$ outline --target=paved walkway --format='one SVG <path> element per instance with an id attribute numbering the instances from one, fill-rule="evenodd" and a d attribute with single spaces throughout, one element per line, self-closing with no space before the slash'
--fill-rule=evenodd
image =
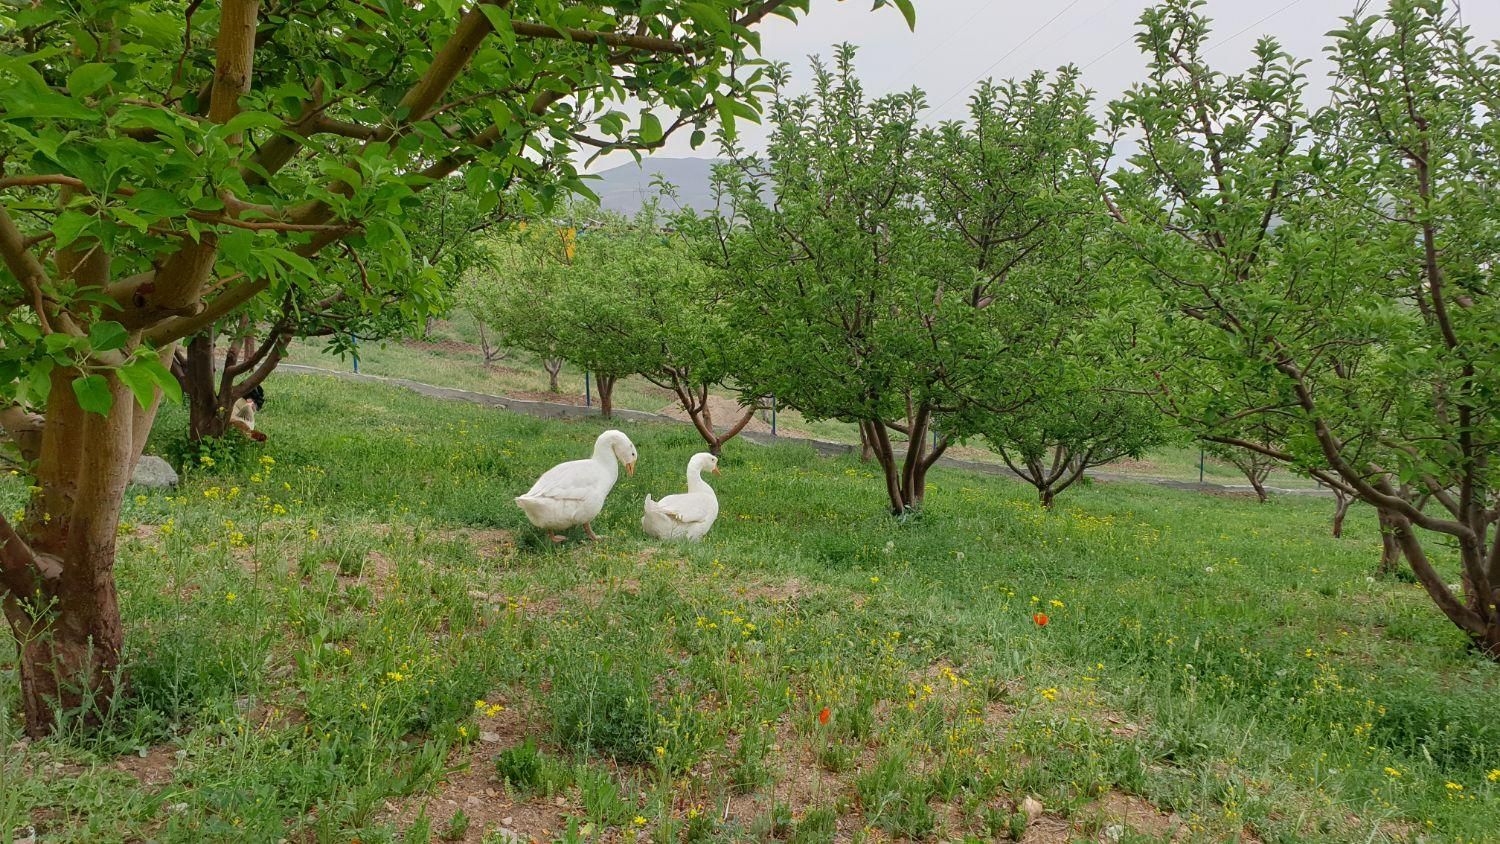
<path id="1" fill-rule="evenodd" d="M 284 363 L 276 371 L 396 386 L 436 399 L 466 402 L 547 419 L 569 420 L 599 415 L 597 409 L 571 404 L 525 400 L 433 385 L 411 380 Z M 1205 483 L 1133 474 L 1089 471 L 1086 476 L 1100 482 L 1133 482 L 1191 491 L 1229 493 L 1254 493 L 1249 485 Z M 765 433 L 742 432 L 738 438 L 757 444 L 793 443 L 808 446 L 823 456 L 844 455 L 856 450 L 855 446 L 822 440 L 789 436 L 775 436 Z M 993 475 L 1016 476 L 1004 465 L 943 457 L 937 465 Z M 615 418 L 628 421 L 684 425 L 685 421 L 658 414 L 624 409 L 615 409 Z M 1277 488 L 1268 486 L 1265 490 L 1274 495 L 1332 497 L 1329 490 L 1318 488 Z"/>

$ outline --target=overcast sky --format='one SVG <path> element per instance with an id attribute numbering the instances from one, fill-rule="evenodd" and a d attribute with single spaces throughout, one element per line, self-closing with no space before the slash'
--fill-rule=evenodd
<path id="1" fill-rule="evenodd" d="M 867 89 L 874 95 L 916 86 L 926 92 L 933 120 L 962 117 L 969 93 L 978 79 L 1015 77 L 1073 62 L 1083 68 L 1083 82 L 1107 101 L 1144 76 L 1144 62 L 1134 43 L 1135 22 L 1150 0 L 917 0 L 917 26 L 913 33 L 893 7 L 871 13 L 869 0 L 814 0 L 811 12 L 795 25 L 775 17 L 762 27 L 765 57 L 791 63 L 796 90 L 805 90 L 809 54 L 831 55 L 831 45 L 847 40 L 859 46 L 858 66 Z M 1256 38 L 1264 33 L 1277 37 L 1291 54 L 1312 60 L 1310 102 L 1317 103 L 1327 94 L 1322 79 L 1329 67 L 1321 52 L 1329 40 L 1324 36 L 1355 8 L 1355 0 L 1209 0 L 1206 10 L 1215 25 L 1207 55 L 1216 67 L 1234 71 L 1247 67 Z M 1500 0 L 1467 0 L 1457 7 L 1477 38 L 1488 41 L 1500 40 Z M 674 137 L 658 155 L 713 157 L 717 151 L 711 143 L 691 151 L 685 131 Z M 763 134 L 754 125 L 739 124 L 748 147 L 758 150 Z M 589 168 L 597 171 L 629 161 L 629 156 L 616 154 Z"/>

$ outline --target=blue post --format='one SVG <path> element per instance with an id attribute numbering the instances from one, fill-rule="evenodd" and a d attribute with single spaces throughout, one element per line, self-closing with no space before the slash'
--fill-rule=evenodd
<path id="1" fill-rule="evenodd" d="M 773 437 L 777 436 L 777 402 L 774 393 L 771 397 L 771 434 Z"/>
<path id="2" fill-rule="evenodd" d="M 1204 482 L 1204 470 L 1205 454 L 1204 450 L 1200 447 L 1200 475 L 1199 482 L 1201 486 Z"/>
<path id="3" fill-rule="evenodd" d="M 359 364 L 358 341 L 357 335 L 351 335 L 351 341 L 353 348 L 353 372 L 357 374 L 359 371 Z"/>
<path id="4" fill-rule="evenodd" d="M 586 407 L 591 407 L 591 393 L 590 372 L 585 370 L 585 391 Z"/>

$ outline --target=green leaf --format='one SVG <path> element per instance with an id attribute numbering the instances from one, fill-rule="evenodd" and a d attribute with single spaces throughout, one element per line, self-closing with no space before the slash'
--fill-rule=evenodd
<path id="1" fill-rule="evenodd" d="M 115 77 L 115 71 L 111 66 L 100 63 L 89 63 L 80 66 L 72 71 L 69 75 L 67 85 L 69 91 L 73 97 L 83 97 L 94 93 L 109 84 Z"/>
<path id="2" fill-rule="evenodd" d="M 909 28 L 914 31 L 916 23 L 916 13 L 912 0 L 894 0 L 894 3 L 901 12 L 907 23 Z"/>
<path id="3" fill-rule="evenodd" d="M 117 370 L 117 377 L 131 390 L 140 406 L 144 408 L 149 407 L 154 400 L 158 386 L 155 376 L 150 372 L 146 362 L 153 359 L 142 357 L 133 361 L 128 365 Z"/>
<path id="4" fill-rule="evenodd" d="M 175 404 L 180 404 L 183 397 L 182 389 L 180 383 L 160 361 L 154 351 L 146 351 L 139 355 L 131 366 L 145 372 L 162 391 L 165 397 Z"/>
<path id="5" fill-rule="evenodd" d="M 651 111 L 643 110 L 640 116 L 639 140 L 645 144 L 655 144 L 662 140 L 664 133 L 659 119 Z"/>
<path id="6" fill-rule="evenodd" d="M 96 413 L 102 416 L 109 413 L 113 404 L 113 397 L 105 377 L 96 374 L 74 379 L 71 385 L 80 407 L 87 412 Z"/>
<path id="7" fill-rule="evenodd" d="M 43 343 L 47 354 L 56 356 L 69 349 L 75 345 L 76 338 L 69 334 L 53 333 L 46 335 L 43 339 Z"/>
<path id="8" fill-rule="evenodd" d="M 732 140 L 736 137 L 734 99 L 723 94 L 715 93 L 713 97 L 715 107 L 719 115 L 725 136 Z"/>
<path id="9" fill-rule="evenodd" d="M 89 335 L 90 346 L 94 352 L 108 351 L 122 348 L 128 338 L 128 332 L 120 323 L 111 321 L 95 322 L 90 328 Z"/>
<path id="10" fill-rule="evenodd" d="M 246 111 L 238 114 L 223 125 L 223 134 L 226 136 L 242 132 L 247 129 L 256 128 L 273 128 L 280 127 L 283 123 L 282 119 L 266 112 L 252 111 Z"/>
<path id="11" fill-rule="evenodd" d="M 53 222 L 52 231 L 56 238 L 56 246 L 61 247 L 66 246 L 74 242 L 95 220 L 95 216 L 74 210 L 65 210 Z"/>

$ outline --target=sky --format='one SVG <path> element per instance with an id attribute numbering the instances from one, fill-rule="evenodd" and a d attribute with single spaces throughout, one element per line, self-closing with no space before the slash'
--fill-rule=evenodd
<path id="1" fill-rule="evenodd" d="M 916 86 L 926 92 L 932 121 L 962 117 L 977 79 L 1018 77 L 1074 62 L 1083 69 L 1083 82 L 1106 102 L 1144 76 L 1144 61 L 1133 41 L 1136 19 L 1152 0 L 916 0 L 917 21 L 914 33 L 894 7 L 871 12 L 869 0 L 813 0 L 811 12 L 795 25 L 775 17 L 761 27 L 765 57 L 791 64 L 794 91 L 806 90 L 808 55 L 831 56 L 831 46 L 844 40 L 859 45 L 858 67 L 869 93 L 877 95 Z M 1326 95 L 1325 35 L 1354 9 L 1356 0 L 1210 0 L 1204 10 L 1215 22 L 1206 57 L 1218 67 L 1234 71 L 1248 66 L 1257 36 L 1274 35 L 1292 55 L 1311 60 L 1309 104 L 1318 104 Z M 1477 39 L 1500 41 L 1500 0 L 1467 0 L 1455 6 Z M 718 150 L 710 143 L 692 151 L 686 131 L 673 137 L 657 155 L 713 157 Z M 741 123 L 741 135 L 748 149 L 760 149 L 765 132 Z M 629 161 L 629 155 L 617 154 L 602 159 L 589 169 L 598 171 Z"/>

